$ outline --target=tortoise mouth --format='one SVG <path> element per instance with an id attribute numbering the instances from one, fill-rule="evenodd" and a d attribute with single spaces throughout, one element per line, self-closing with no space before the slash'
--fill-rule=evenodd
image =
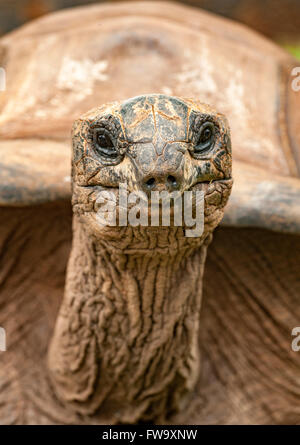
<path id="1" fill-rule="evenodd" d="M 210 185 L 211 184 L 217 183 L 232 184 L 233 180 L 234 179 L 230 176 L 231 177 L 222 178 L 218 178 L 210 180 L 200 181 L 196 182 L 188 188 L 181 190 L 180 189 L 176 190 L 182 193 L 186 191 L 192 191 L 194 187 L 201 185 L 205 187 Z M 97 190 L 102 191 L 100 190 L 110 191 L 110 190 L 114 191 L 120 188 L 120 183 L 116 184 L 118 185 L 107 185 L 97 184 L 99 185 L 92 184 L 84 185 L 80 184 L 76 184 L 76 187 L 83 188 L 81 189 Z M 134 191 L 139 192 L 143 192 L 142 188 L 137 190 L 132 190 L 134 193 Z"/>
<path id="2" fill-rule="evenodd" d="M 131 192 L 118 187 L 98 186 L 74 186 L 79 188 L 77 195 L 79 199 L 74 200 L 73 208 L 75 213 L 88 216 L 92 216 L 95 224 L 104 230 L 104 226 L 115 229 L 127 226 L 154 227 L 158 228 L 175 227 L 182 228 L 191 227 L 193 223 L 204 226 L 204 222 L 214 218 L 214 214 L 224 207 L 229 195 L 232 183 L 231 178 L 208 181 L 199 181 L 186 190 L 169 192 L 157 192 L 149 198 L 146 193 L 139 190 Z M 95 230 L 98 231 L 94 225 Z"/>
<path id="3" fill-rule="evenodd" d="M 123 189 L 118 186 L 88 185 L 75 185 L 84 192 L 79 194 L 83 199 L 82 205 L 85 207 L 84 211 L 97 212 L 104 202 L 110 202 L 120 208 L 124 207 L 128 209 L 132 208 L 138 201 L 147 206 L 150 211 L 153 201 L 156 203 L 156 192 L 161 199 L 164 195 L 166 199 L 171 198 L 170 200 L 171 212 L 174 207 L 174 205 L 178 199 L 182 199 L 184 194 L 187 192 L 195 193 L 199 192 L 203 192 L 204 198 L 208 195 L 216 192 L 220 194 L 225 190 L 230 191 L 233 183 L 231 176 L 230 178 L 218 179 L 207 181 L 200 181 L 183 190 L 176 190 L 172 192 L 168 192 L 167 190 L 150 192 L 149 194 L 139 189 L 130 191 L 127 189 Z M 81 205 L 81 203 L 77 200 L 75 206 Z M 84 206 L 87 201 L 93 205 Z M 161 208 L 161 200 L 159 205 Z M 133 195 L 136 199 L 132 198 Z M 155 199 L 153 200 L 153 195 Z"/>

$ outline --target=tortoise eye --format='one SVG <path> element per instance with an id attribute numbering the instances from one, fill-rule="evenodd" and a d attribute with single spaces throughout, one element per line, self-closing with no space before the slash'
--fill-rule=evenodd
<path id="1" fill-rule="evenodd" d="M 201 137 L 200 137 L 198 142 L 203 143 L 207 141 L 211 138 L 212 134 L 212 132 L 211 128 L 207 127 L 202 131 Z"/>
<path id="2" fill-rule="evenodd" d="M 99 147 L 104 148 L 113 148 L 113 144 L 111 138 L 106 134 L 98 134 L 97 139 L 97 143 Z"/>
<path id="3" fill-rule="evenodd" d="M 105 157 L 109 157 L 114 158 L 118 157 L 118 153 L 116 149 L 111 136 L 107 131 L 106 129 L 98 129 L 95 134 L 95 139 L 94 137 L 95 144 L 97 151 L 100 155 L 104 155 Z"/>
<path id="4" fill-rule="evenodd" d="M 201 126 L 196 142 L 195 150 L 196 152 L 205 151 L 211 147 L 214 141 L 215 128 L 212 122 L 206 122 Z"/>

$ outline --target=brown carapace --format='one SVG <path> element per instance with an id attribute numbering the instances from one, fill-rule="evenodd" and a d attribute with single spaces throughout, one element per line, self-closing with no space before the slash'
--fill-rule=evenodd
<path id="1" fill-rule="evenodd" d="M 300 202 L 300 94 L 293 86 L 297 78 L 292 74 L 300 63 L 280 47 L 242 25 L 184 5 L 153 1 L 96 4 L 50 14 L 0 38 L 0 66 L 6 70 L 6 89 L 0 95 L 0 326 L 6 329 L 7 351 L 0 353 L 0 424 L 81 424 L 105 422 L 133 422 L 143 419 L 180 424 L 300 423 L 299 354 L 291 348 L 293 328 L 299 326 Z M 129 191 L 184 193 L 189 190 L 205 192 L 205 223 L 202 237 L 186 237 L 184 226 L 98 226 L 99 192 L 104 190 L 115 196 L 119 184 L 126 183 Z M 229 132 L 223 115 L 229 120 L 231 132 L 234 184 L 226 207 L 231 184 Z M 224 211 L 224 217 L 208 250 L 205 267 L 206 247 Z M 74 120 L 72 163 L 73 192 L 71 188 L 71 166 L 70 132 Z M 197 101 L 210 104 L 218 113 Z M 70 258 L 73 219 L 74 235 Z"/>

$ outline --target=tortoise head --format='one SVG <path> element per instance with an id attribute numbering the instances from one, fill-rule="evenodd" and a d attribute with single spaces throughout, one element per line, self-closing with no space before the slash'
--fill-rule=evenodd
<path id="1" fill-rule="evenodd" d="M 115 194 L 120 184 L 126 184 L 127 192 L 142 192 L 149 197 L 153 191 L 177 192 L 181 195 L 187 191 L 204 191 L 205 232 L 213 230 L 223 217 L 223 208 L 229 196 L 232 184 L 231 175 L 231 150 L 230 133 L 226 118 L 208 106 L 196 101 L 163 95 L 152 94 L 135 97 L 122 103 L 111 103 L 92 110 L 75 122 L 73 129 L 73 203 L 74 213 L 82 216 L 95 233 L 107 235 L 107 229 L 100 228 L 95 218 L 97 206 L 97 194 L 105 189 Z M 178 236 L 182 236 L 183 230 L 178 230 Z"/>

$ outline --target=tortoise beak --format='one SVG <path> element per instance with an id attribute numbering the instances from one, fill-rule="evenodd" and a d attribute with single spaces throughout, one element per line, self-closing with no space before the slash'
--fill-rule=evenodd
<path id="1" fill-rule="evenodd" d="M 137 188 L 148 195 L 152 192 L 157 191 L 165 191 L 169 192 L 178 191 L 183 192 L 185 185 L 184 166 L 185 158 L 181 145 L 181 143 L 165 142 L 163 147 L 159 150 L 153 143 L 143 144 L 137 147 L 136 154 L 134 161 L 137 178 L 136 179 Z"/>

